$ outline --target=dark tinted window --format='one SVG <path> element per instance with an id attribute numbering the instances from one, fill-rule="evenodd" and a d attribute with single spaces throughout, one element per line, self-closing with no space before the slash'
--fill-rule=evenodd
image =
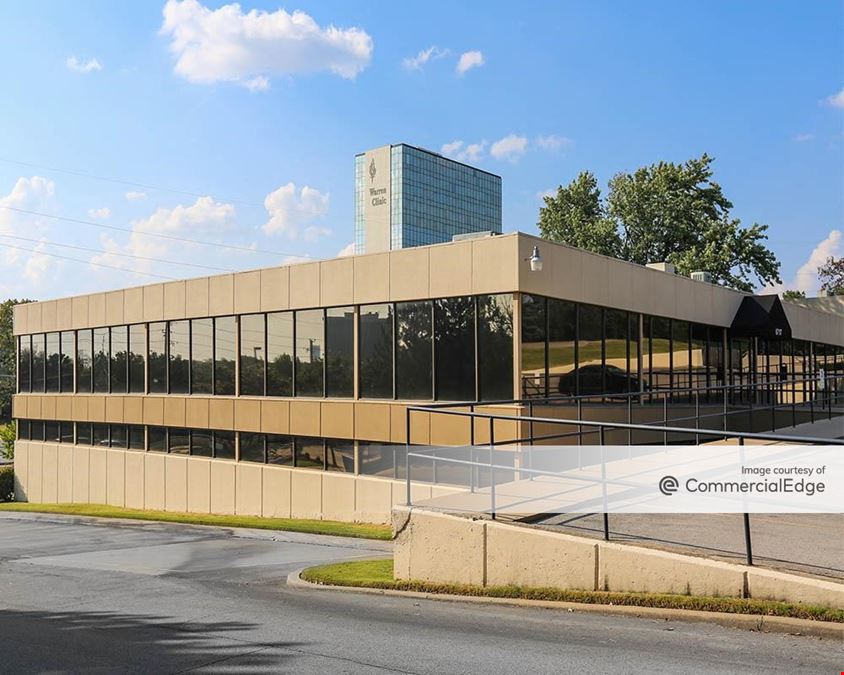
<path id="1" fill-rule="evenodd" d="M 688 322 L 672 320 L 672 389 L 683 389 L 689 387 L 690 373 L 690 328 Z M 682 396 L 689 395 L 684 393 Z"/>
<path id="2" fill-rule="evenodd" d="M 60 437 L 59 422 L 51 420 L 44 423 L 44 440 L 50 442 L 60 442 Z"/>
<path id="3" fill-rule="evenodd" d="M 264 436 L 261 434 L 240 432 L 239 436 L 240 452 L 240 460 L 243 461 L 265 463 L 264 440 Z"/>
<path id="4" fill-rule="evenodd" d="M 110 446 L 124 449 L 128 447 L 128 438 L 127 427 L 124 425 L 110 425 Z"/>
<path id="5" fill-rule="evenodd" d="M 263 314 L 240 316 L 240 395 L 264 396 L 265 331 L 265 318 Z"/>
<path id="6" fill-rule="evenodd" d="M 31 337 L 27 335 L 19 337 L 18 368 L 19 382 L 18 387 L 18 391 L 22 392 L 26 392 L 30 391 L 31 385 Z"/>
<path id="7" fill-rule="evenodd" d="M 45 437 L 44 421 L 39 420 L 32 420 L 30 423 L 30 434 L 31 440 L 36 441 L 43 441 Z"/>
<path id="8" fill-rule="evenodd" d="M 361 475 L 376 475 L 393 478 L 399 478 L 403 475 L 406 458 L 405 448 L 392 445 L 366 441 L 359 441 L 358 446 L 358 470 Z"/>
<path id="9" fill-rule="evenodd" d="M 360 352 L 360 396 L 364 398 L 393 398 L 393 323 L 392 306 L 388 304 L 360 306 L 359 348 Z"/>
<path id="10" fill-rule="evenodd" d="M 182 454 L 186 455 L 190 453 L 190 433 L 189 429 L 181 428 L 168 428 L 168 452 L 172 454 Z"/>
<path id="11" fill-rule="evenodd" d="M 267 396 L 292 396 L 293 368 L 293 313 L 288 311 L 283 313 L 272 313 L 267 315 Z"/>
<path id="12" fill-rule="evenodd" d="M 513 297 L 511 294 L 480 296 L 478 302 L 478 355 L 480 400 L 510 400 L 514 398 L 513 385 L 513 326 L 512 309 Z"/>
<path id="13" fill-rule="evenodd" d="M 293 442 L 291 436 L 270 434 L 266 436 L 267 452 L 267 461 L 272 464 L 289 465 L 293 465 Z"/>
<path id="14" fill-rule="evenodd" d="M 212 457 L 212 432 L 209 430 L 199 430 L 195 429 L 191 431 L 191 447 L 190 454 L 196 456 Z"/>
<path id="15" fill-rule="evenodd" d="M 648 359 L 647 363 L 650 389 L 656 391 L 670 388 L 671 340 L 671 328 L 669 319 L 658 317 L 646 317 L 646 329 L 648 340 Z"/>
<path id="16" fill-rule="evenodd" d="M 82 445 L 92 445 L 92 427 L 91 423 L 79 422 L 76 425 L 76 443 Z"/>
<path id="17" fill-rule="evenodd" d="M 564 395 L 562 396 L 577 395 L 576 348 L 577 307 L 575 303 L 549 298 L 547 302 L 548 324 L 548 368 L 549 396 Z"/>
<path id="18" fill-rule="evenodd" d="M 434 334 L 435 344 L 436 396 L 438 400 L 461 401 L 475 400 L 475 323 L 474 300 L 470 297 L 459 297 L 435 301 L 435 327 Z"/>
<path id="19" fill-rule="evenodd" d="M 176 394 L 189 394 L 190 376 L 190 322 L 186 320 L 169 322 L 169 392 Z"/>
<path id="20" fill-rule="evenodd" d="M 354 390 L 354 308 L 350 307 L 326 309 L 325 326 L 326 396 L 333 397 L 353 397 Z"/>
<path id="21" fill-rule="evenodd" d="M 167 452 L 167 430 L 163 427 L 150 426 L 147 430 L 148 436 L 149 450 L 157 452 Z"/>
<path id="22" fill-rule="evenodd" d="M 214 457 L 221 459 L 235 459 L 235 432 L 231 431 L 214 431 L 213 437 L 214 447 Z"/>
<path id="23" fill-rule="evenodd" d="M 322 397 L 324 393 L 323 366 L 324 329 L 323 310 L 313 310 L 297 311 L 295 315 L 296 335 L 296 396 L 303 396 Z"/>
<path id="24" fill-rule="evenodd" d="M 129 325 L 129 392 L 134 393 L 145 393 L 145 365 L 146 343 L 146 326 L 142 324 Z"/>
<path id="25" fill-rule="evenodd" d="M 60 435 L 62 443 L 68 443 L 72 444 L 74 441 L 74 423 L 72 422 L 65 421 L 60 423 Z"/>
<path id="26" fill-rule="evenodd" d="M 149 323 L 148 344 L 148 384 L 150 393 L 167 393 L 167 323 L 163 322 Z"/>
<path id="27" fill-rule="evenodd" d="M 235 395 L 235 373 L 236 351 L 235 339 L 236 333 L 236 322 L 233 316 L 214 318 L 214 330 L 215 336 L 214 340 L 215 366 L 214 370 L 215 386 L 214 393 L 218 395 Z"/>
<path id="28" fill-rule="evenodd" d="M 323 440 L 319 438 L 301 437 L 295 437 L 295 466 L 305 468 L 324 468 L 324 463 L 325 457 Z"/>
<path id="29" fill-rule="evenodd" d="M 396 353 L 396 395 L 398 399 L 423 400 L 433 398 L 433 355 L 432 304 L 431 301 L 396 303 L 396 339 L 395 343 Z"/>
<path id="30" fill-rule="evenodd" d="M 96 328 L 93 332 L 93 391 L 100 393 L 107 393 L 109 389 L 110 378 L 109 377 L 109 363 L 110 357 L 109 336 L 109 328 Z"/>
<path id="31" fill-rule="evenodd" d="M 599 394 L 604 393 L 603 344 L 603 312 L 602 308 L 589 305 L 579 305 L 578 312 L 578 341 L 577 348 L 578 362 L 577 375 L 578 393 L 582 395 Z"/>
<path id="32" fill-rule="evenodd" d="M 32 336 L 32 354 L 31 387 L 33 392 L 43 392 L 45 387 L 45 338 L 44 334 L 37 334 Z"/>
<path id="33" fill-rule="evenodd" d="M 105 424 L 96 424 L 92 424 L 92 445 L 106 447 L 109 445 L 109 425 Z"/>
<path id="34" fill-rule="evenodd" d="M 119 326 L 111 328 L 111 370 L 110 374 L 111 382 L 111 393 L 124 393 L 128 391 L 128 351 L 129 347 L 128 326 Z"/>
<path id="35" fill-rule="evenodd" d="M 135 450 L 145 450 L 145 436 L 144 427 L 140 425 L 128 425 L 128 448 Z"/>
<path id="36" fill-rule="evenodd" d="M 75 350 L 75 333 L 72 331 L 63 331 L 60 336 L 60 391 L 71 393 L 74 391 L 74 372 Z"/>
<path id="37" fill-rule="evenodd" d="M 624 393 L 629 390 L 628 371 L 628 317 L 626 312 L 610 309 L 605 309 L 605 361 L 606 365 L 605 374 L 604 391 L 608 393 Z"/>
<path id="38" fill-rule="evenodd" d="M 546 361 L 546 301 L 543 297 L 522 294 L 521 299 L 521 369 L 522 397 L 542 397 L 546 395 L 545 371 Z M 571 351 L 573 355 L 574 338 L 572 337 Z"/>
<path id="39" fill-rule="evenodd" d="M 326 463 L 327 470 L 354 473 L 355 469 L 355 446 L 354 441 L 346 440 L 327 439 L 325 443 Z"/>
<path id="40" fill-rule="evenodd" d="M 17 438 L 21 440 L 30 440 L 30 420 L 17 420 L 16 422 Z"/>
<path id="41" fill-rule="evenodd" d="M 54 332 L 46 334 L 46 376 L 45 380 L 47 392 L 58 392 L 60 384 L 60 348 L 59 333 Z"/>
<path id="42" fill-rule="evenodd" d="M 211 394 L 213 390 L 213 319 L 195 319 L 191 321 L 191 394 Z"/>
<path id="43" fill-rule="evenodd" d="M 76 382 L 76 386 L 77 392 L 84 393 L 89 393 L 92 389 L 93 338 L 92 330 L 77 330 Z"/>

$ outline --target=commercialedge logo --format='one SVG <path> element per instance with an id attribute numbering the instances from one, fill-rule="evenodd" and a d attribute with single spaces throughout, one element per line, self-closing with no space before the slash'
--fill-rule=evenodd
<path id="1" fill-rule="evenodd" d="M 667 475 L 659 480 L 659 488 L 663 495 L 670 496 L 677 492 L 679 485 L 678 479 L 675 476 Z"/>
<path id="2" fill-rule="evenodd" d="M 693 477 L 686 480 L 684 486 L 686 491 L 693 494 L 802 494 L 808 497 L 825 492 L 826 484 L 821 481 L 812 481 L 801 478 L 797 479 L 786 477 L 753 481 L 702 481 Z M 667 475 L 660 479 L 658 486 L 661 493 L 666 496 L 671 496 L 679 490 L 679 482 L 675 476 Z"/>

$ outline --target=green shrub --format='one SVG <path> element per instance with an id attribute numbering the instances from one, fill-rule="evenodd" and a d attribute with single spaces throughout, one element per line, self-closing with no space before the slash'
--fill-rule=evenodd
<path id="1" fill-rule="evenodd" d="M 14 446 L 16 438 L 16 430 L 15 421 L 4 424 L 0 424 L 0 458 L 12 460 L 14 459 Z"/>
<path id="2" fill-rule="evenodd" d="M 14 476 L 13 465 L 4 465 L 0 467 L 0 502 L 12 501 L 14 489 Z"/>

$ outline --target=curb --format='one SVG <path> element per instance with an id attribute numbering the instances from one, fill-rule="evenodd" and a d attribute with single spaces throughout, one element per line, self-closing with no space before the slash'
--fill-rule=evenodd
<path id="1" fill-rule="evenodd" d="M 622 605 L 604 605 L 558 601 L 552 601 L 429 593 L 403 590 L 319 584 L 302 579 L 300 575 L 307 568 L 301 568 L 290 573 L 287 578 L 287 587 L 323 591 L 340 591 L 438 601 L 521 607 L 644 618 L 656 620 L 712 623 L 726 627 L 752 631 L 814 637 L 844 641 L 844 625 L 796 618 L 677 609 L 642 607 Z"/>

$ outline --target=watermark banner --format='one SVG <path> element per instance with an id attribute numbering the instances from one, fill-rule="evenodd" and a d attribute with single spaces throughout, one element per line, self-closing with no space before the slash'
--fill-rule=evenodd
<path id="1" fill-rule="evenodd" d="M 413 447 L 407 458 L 411 481 L 431 482 L 450 489 L 429 500 L 432 505 L 459 511 L 521 515 L 552 513 L 844 513 L 844 446 L 772 445 L 709 445 L 685 446 L 539 446 L 515 448 L 464 447 L 460 448 Z"/>

